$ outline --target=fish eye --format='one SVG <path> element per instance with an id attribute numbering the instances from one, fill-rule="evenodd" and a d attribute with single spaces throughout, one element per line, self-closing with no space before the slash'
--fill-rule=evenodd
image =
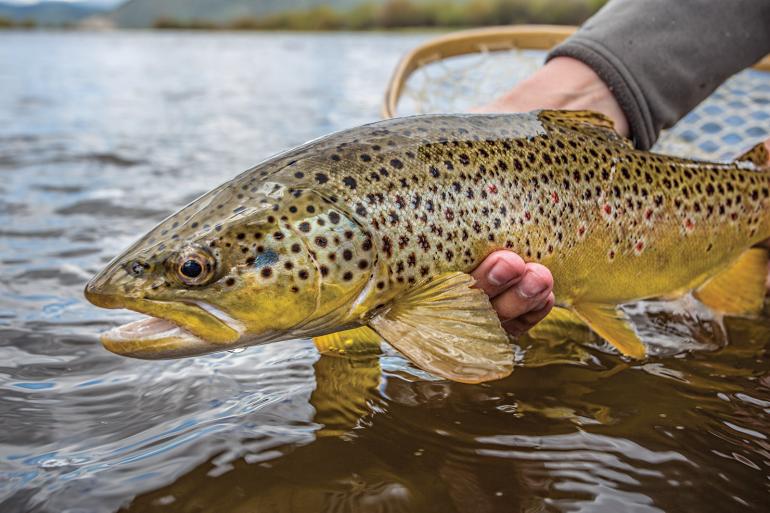
<path id="1" fill-rule="evenodd" d="M 184 262 L 180 268 L 180 272 L 184 275 L 190 278 L 195 278 L 199 276 L 203 272 L 203 268 L 199 262 L 191 259 Z"/>
<path id="2" fill-rule="evenodd" d="M 180 254 L 176 260 L 175 271 L 178 279 L 187 285 L 202 285 L 210 281 L 214 273 L 215 263 L 213 256 L 206 251 L 200 248 L 189 248 Z"/>

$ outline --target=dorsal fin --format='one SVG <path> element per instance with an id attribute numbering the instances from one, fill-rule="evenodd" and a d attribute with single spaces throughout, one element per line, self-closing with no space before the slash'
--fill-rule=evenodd
<path id="1" fill-rule="evenodd" d="M 558 124 L 574 130 L 582 132 L 594 137 L 608 142 L 619 143 L 630 148 L 634 148 L 632 142 L 615 131 L 614 124 L 612 120 L 604 114 L 587 110 L 541 110 L 537 116 L 542 120 Z"/>
<path id="2" fill-rule="evenodd" d="M 763 142 L 757 144 L 747 151 L 735 159 L 738 162 L 750 162 L 758 166 L 765 166 L 770 164 L 770 152 L 768 152 L 768 148 Z"/>

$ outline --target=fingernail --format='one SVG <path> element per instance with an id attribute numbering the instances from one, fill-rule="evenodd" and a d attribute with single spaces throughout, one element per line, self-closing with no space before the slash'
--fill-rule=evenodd
<path id="1" fill-rule="evenodd" d="M 515 277 L 513 269 L 503 260 L 498 260 L 489 271 L 487 277 L 488 282 L 495 286 L 500 286 L 510 281 Z"/>
<path id="2" fill-rule="evenodd" d="M 524 277 L 517 288 L 518 293 L 525 299 L 529 299 L 537 296 L 541 294 L 546 290 L 547 286 L 539 282 L 533 274 L 533 273 L 528 272 Z"/>

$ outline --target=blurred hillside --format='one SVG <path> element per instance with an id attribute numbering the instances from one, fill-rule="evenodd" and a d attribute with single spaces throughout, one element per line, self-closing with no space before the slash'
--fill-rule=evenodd
<path id="1" fill-rule="evenodd" d="M 130 0 L 113 11 L 110 17 L 118 27 L 137 28 L 149 27 L 168 28 L 258 30 L 262 29 L 307 30 L 358 30 L 421 27 L 453 27 L 527 23 L 579 24 L 604 4 L 605 0 L 338 0 Z"/>
<path id="2" fill-rule="evenodd" d="M 242 18 L 260 19 L 266 16 L 289 11 L 309 10 L 323 6 L 328 6 L 336 10 L 346 10 L 361 4 L 363 0 L 194 0 L 128 0 L 113 11 L 110 16 L 117 26 L 128 28 L 144 28 L 153 26 L 158 20 L 166 19 L 175 20 L 181 23 L 193 23 L 226 24 Z"/>
<path id="3" fill-rule="evenodd" d="M 96 28 L 162 28 L 228 30 L 356 30 L 443 27 L 459 27 L 527 23 L 579 24 L 604 4 L 607 0 L 128 0 L 107 11 L 103 3 L 95 4 L 85 1 L 43 1 L 32 4 L 7 4 L 0 1 L 0 26 L 78 26 Z"/>
<path id="4" fill-rule="evenodd" d="M 31 26 L 41 25 L 50 26 L 55 26 L 72 24 L 105 10 L 97 6 L 83 2 L 50 1 L 33 4 L 12 4 L 0 2 L 0 24 Z"/>

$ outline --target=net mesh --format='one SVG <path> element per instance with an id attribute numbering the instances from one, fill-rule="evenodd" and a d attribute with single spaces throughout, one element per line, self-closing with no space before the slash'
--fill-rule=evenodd
<path id="1" fill-rule="evenodd" d="M 746 70 L 734 76 L 672 128 L 663 132 L 652 151 L 685 157 L 713 160 L 727 160 L 756 143 L 770 137 L 770 73 L 753 70 Z M 509 89 L 512 85 L 533 73 L 544 61 L 546 51 L 513 49 L 508 51 L 482 52 L 438 60 L 417 69 L 408 78 L 398 104 L 397 114 L 401 116 L 415 114 L 445 112 L 465 112 L 474 106 L 484 104 Z"/>

